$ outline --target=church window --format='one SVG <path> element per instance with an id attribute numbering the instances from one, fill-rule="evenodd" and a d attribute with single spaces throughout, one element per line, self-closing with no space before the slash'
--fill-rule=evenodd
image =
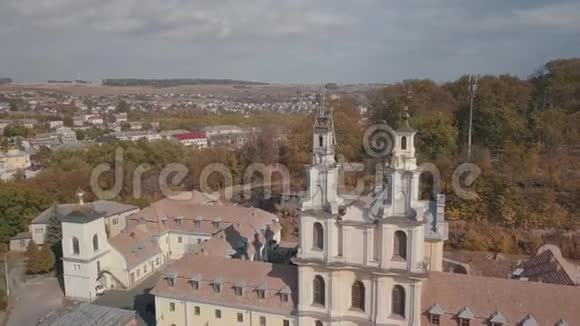
<path id="1" fill-rule="evenodd" d="M 313 249 L 320 250 L 324 249 L 324 236 L 322 224 L 321 224 L 317 222 L 317 223 L 314 224 L 313 229 Z"/>
<path id="2" fill-rule="evenodd" d="M 99 249 L 99 243 L 98 236 L 96 233 L 93 237 L 92 241 L 93 243 L 93 249 L 94 251 L 98 251 Z"/>
<path id="3" fill-rule="evenodd" d="M 405 317 L 405 291 L 403 287 L 399 285 L 395 285 L 393 288 L 392 293 L 391 311 L 393 315 L 397 315 L 403 317 Z"/>
<path id="4" fill-rule="evenodd" d="M 460 326 L 470 326 L 470 319 L 462 318 L 460 318 Z"/>
<path id="5" fill-rule="evenodd" d="M 407 137 L 403 136 L 401 139 L 401 148 L 402 150 L 406 150 L 407 148 Z"/>
<path id="6" fill-rule="evenodd" d="M 287 293 L 283 293 L 281 294 L 280 295 L 281 301 L 284 302 L 288 302 L 288 295 Z"/>
<path id="7" fill-rule="evenodd" d="M 101 272 L 101 268 L 100 261 L 97 261 L 96 264 L 97 270 L 97 274 L 100 274 Z"/>
<path id="8" fill-rule="evenodd" d="M 259 322 L 260 326 L 266 326 L 266 318 L 263 316 L 262 316 L 259 318 Z"/>
<path id="9" fill-rule="evenodd" d="M 403 259 L 407 259 L 407 238 L 406 234 L 402 231 L 397 231 L 395 232 L 394 243 L 394 247 L 393 251 L 394 257 Z"/>
<path id="10" fill-rule="evenodd" d="M 174 302 L 170 302 L 170 311 L 175 311 L 175 303 Z"/>
<path id="11" fill-rule="evenodd" d="M 313 282 L 313 295 L 314 299 L 312 303 L 317 304 L 324 306 L 325 304 L 325 284 L 324 280 L 320 275 L 316 275 Z"/>
<path id="12" fill-rule="evenodd" d="M 352 308 L 360 309 L 360 310 L 364 311 L 365 309 L 365 288 L 363 283 L 359 281 L 357 281 L 353 283 L 351 293 L 351 299 L 352 303 L 351 304 Z"/>
<path id="13" fill-rule="evenodd" d="M 431 315 L 430 318 L 431 325 L 440 325 L 440 316 L 438 315 Z"/>
<path id="14" fill-rule="evenodd" d="M 323 147 L 323 136 L 319 136 L 319 147 Z"/>
<path id="15" fill-rule="evenodd" d="M 323 323 L 319 320 L 318 319 L 315 323 L 315 326 L 323 326 Z"/>
<path id="16" fill-rule="evenodd" d="M 73 237 L 72 242 L 73 250 L 73 254 L 75 255 L 79 255 L 80 253 L 80 249 L 79 240 L 75 237 Z"/>

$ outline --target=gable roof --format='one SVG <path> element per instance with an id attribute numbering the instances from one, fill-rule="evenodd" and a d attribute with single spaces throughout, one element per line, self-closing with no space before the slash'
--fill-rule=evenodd
<path id="1" fill-rule="evenodd" d="M 439 272 L 431 272 L 428 278 L 424 281 L 422 289 L 422 309 L 426 323 L 429 309 L 437 302 L 446 313 L 441 317 L 441 325 L 457 325 L 457 314 L 467 305 L 474 315 L 474 324 L 486 323 L 495 311 L 501 311 L 508 324 L 519 325 L 528 315 L 532 315 L 539 325 L 554 325 L 558 320 L 562 319 L 574 325 L 580 324 L 580 310 L 571 303 L 580 301 L 580 288 L 575 287 L 538 283 L 532 283 L 515 280 Z"/>
<path id="2" fill-rule="evenodd" d="M 158 296 L 186 300 L 194 302 L 201 302 L 248 308 L 275 313 L 290 314 L 294 312 L 297 304 L 297 267 L 293 265 L 283 265 L 210 256 L 199 256 L 187 255 L 165 269 L 178 274 L 174 287 L 169 286 L 168 281 L 161 279 L 150 293 Z M 197 273 L 202 277 L 197 290 L 192 289 L 190 275 Z M 215 293 L 211 287 L 217 278 L 221 281 L 222 289 L 219 293 Z M 290 288 L 290 293 L 287 303 L 281 300 L 280 293 L 288 291 L 284 288 Z M 263 289 L 266 295 L 264 299 L 260 299 L 255 292 L 258 288 Z M 237 296 L 233 288 L 243 286 L 243 296 Z"/>
<path id="3" fill-rule="evenodd" d="M 553 245 L 548 244 L 541 247 L 536 254 L 526 261 L 516 267 L 517 275 L 511 274 L 515 277 L 522 279 L 526 279 L 530 281 L 564 285 L 577 285 L 577 273 L 574 267 L 567 261 L 563 257 L 559 248 Z"/>
<path id="4" fill-rule="evenodd" d="M 99 212 L 103 216 L 107 217 L 123 213 L 132 210 L 138 209 L 138 206 L 131 205 L 113 201 L 102 200 L 98 200 L 93 202 L 85 204 L 93 207 L 94 211 Z M 53 207 L 49 207 L 41 213 L 33 220 L 31 224 L 47 224 L 51 216 Z M 59 216 L 65 216 L 70 214 L 77 208 L 78 204 L 76 203 L 69 204 L 61 204 L 56 206 Z"/>

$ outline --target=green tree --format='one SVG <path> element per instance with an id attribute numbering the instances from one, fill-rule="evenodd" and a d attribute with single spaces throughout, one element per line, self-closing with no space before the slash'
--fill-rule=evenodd
<path id="1" fill-rule="evenodd" d="M 58 210 L 58 206 L 54 205 L 50 210 L 50 214 L 47 227 L 45 238 L 45 245 L 50 247 L 57 257 L 61 257 L 62 245 L 62 229 L 61 216 Z"/>
<path id="2" fill-rule="evenodd" d="M 26 254 L 27 259 L 26 266 L 26 270 L 27 274 L 38 274 L 40 270 L 40 266 L 39 262 L 40 252 L 37 245 L 31 240 L 28 245 L 27 247 Z"/>
<path id="3" fill-rule="evenodd" d="M 451 118 L 442 114 L 438 114 L 424 118 L 420 117 L 413 119 L 412 126 L 418 130 L 416 141 L 416 146 L 420 156 L 427 160 L 436 160 L 440 158 L 444 158 L 448 159 L 454 156 L 457 146 L 459 131 L 455 125 L 455 121 Z"/>
<path id="4" fill-rule="evenodd" d="M 21 137 L 25 138 L 29 137 L 30 133 L 29 129 L 19 125 L 8 125 L 4 130 L 3 135 L 6 137 Z"/>
<path id="5" fill-rule="evenodd" d="M 42 211 L 50 206 L 51 200 L 45 189 L 36 187 L 26 182 L 18 183 L 0 183 L 0 241 L 7 242 L 14 235 L 27 229 L 29 222 L 34 218 Z"/>
<path id="6" fill-rule="evenodd" d="M 47 273 L 54 269 L 55 264 L 56 260 L 55 256 L 51 248 L 48 244 L 44 244 L 38 252 L 38 261 L 37 266 L 38 270 L 37 273 Z"/>

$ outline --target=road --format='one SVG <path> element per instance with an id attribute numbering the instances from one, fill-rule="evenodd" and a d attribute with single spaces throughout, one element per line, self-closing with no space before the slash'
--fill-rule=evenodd
<path id="1" fill-rule="evenodd" d="M 154 274 L 134 288 L 128 291 L 120 290 L 112 290 L 107 292 L 103 295 L 96 299 L 93 303 L 100 305 L 125 309 L 133 310 L 137 311 L 139 318 L 139 326 L 155 326 L 155 319 L 153 314 L 154 308 L 154 296 L 149 293 L 159 278 L 160 273 Z"/>
<path id="2" fill-rule="evenodd" d="M 57 278 L 51 277 L 36 280 L 32 280 L 20 285 L 12 294 L 15 298 L 14 307 L 9 314 L 6 326 L 36 325 L 37 322 L 47 316 L 51 312 L 60 308 L 63 306 L 63 294 L 59 284 Z"/>

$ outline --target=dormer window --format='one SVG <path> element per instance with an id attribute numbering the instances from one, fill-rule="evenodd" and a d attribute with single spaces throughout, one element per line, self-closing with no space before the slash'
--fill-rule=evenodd
<path id="1" fill-rule="evenodd" d="M 242 296 L 243 294 L 243 288 L 240 286 L 235 286 L 234 288 L 234 292 L 236 296 Z"/>
<path id="2" fill-rule="evenodd" d="M 467 306 L 460 310 L 460 311 L 457 316 L 459 321 L 459 326 L 470 326 L 471 322 L 471 321 L 474 317 L 474 315 L 469 308 Z"/>
<path id="3" fill-rule="evenodd" d="M 265 283 L 261 284 L 256 290 L 256 291 L 258 299 L 265 299 L 267 286 L 266 285 Z"/>
<path id="4" fill-rule="evenodd" d="M 436 303 L 428 309 L 428 314 L 431 325 L 440 325 L 440 321 L 441 317 L 444 313 L 444 312 L 443 308 L 438 304 Z"/>
<path id="5" fill-rule="evenodd" d="M 214 293 L 221 293 L 221 290 L 223 282 L 223 278 L 221 277 L 217 277 L 212 283 L 212 288 Z"/>
<path id="6" fill-rule="evenodd" d="M 175 220 L 176 224 L 181 225 L 183 224 L 183 217 L 181 216 L 179 216 L 175 218 Z"/>
<path id="7" fill-rule="evenodd" d="M 192 289 L 194 290 L 198 290 L 201 280 L 201 274 L 194 274 L 191 279 Z"/>
<path id="8" fill-rule="evenodd" d="M 220 226 L 221 218 L 217 217 L 219 218 L 215 218 L 212 223 L 213 226 L 216 230 L 220 228 Z"/>
<path id="9" fill-rule="evenodd" d="M 197 227 L 201 227 L 201 219 L 198 219 L 194 220 L 194 226 Z"/>
<path id="10" fill-rule="evenodd" d="M 506 324 L 507 322 L 506 318 L 505 318 L 501 312 L 497 311 L 490 316 L 488 325 L 491 326 L 502 326 Z"/>
<path id="11" fill-rule="evenodd" d="M 288 302 L 288 294 L 284 293 L 281 293 L 280 296 L 282 302 Z"/>
<path id="12" fill-rule="evenodd" d="M 177 275 L 177 273 L 173 272 L 171 272 L 167 274 L 167 278 L 168 286 L 171 287 L 175 287 Z"/>

